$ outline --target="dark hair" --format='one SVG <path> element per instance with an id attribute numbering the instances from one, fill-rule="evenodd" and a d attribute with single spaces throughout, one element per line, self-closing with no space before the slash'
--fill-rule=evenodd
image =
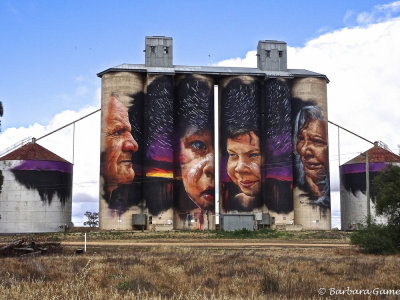
<path id="1" fill-rule="evenodd" d="M 245 82 L 239 77 L 233 79 L 222 89 L 221 98 L 221 109 L 222 113 L 221 118 L 221 125 L 223 129 L 222 135 L 224 136 L 224 141 L 228 138 L 234 138 L 240 135 L 252 131 L 259 137 L 260 125 L 260 88 L 257 79 L 249 83 Z"/>
<path id="2" fill-rule="evenodd" d="M 267 139 L 273 139 L 279 137 L 283 134 L 287 135 L 287 137 L 291 137 L 291 133 L 292 129 L 291 124 L 291 99 L 289 86 L 285 81 L 277 79 L 270 79 L 265 84 L 266 93 L 264 102 L 266 114 L 266 126 L 265 130 Z M 275 145 L 286 148 L 292 141 L 285 136 L 285 140 L 281 142 L 281 145 Z"/>
<path id="3" fill-rule="evenodd" d="M 278 213 L 288 213 L 293 211 L 293 201 L 292 182 L 291 178 L 293 169 L 292 162 L 293 158 L 292 145 L 292 124 L 291 111 L 292 100 L 288 80 L 280 79 L 268 79 L 264 82 L 265 94 L 262 103 L 264 107 L 264 124 L 262 128 L 264 142 L 262 147 L 264 157 L 262 169 L 263 183 L 263 200 L 269 210 Z M 280 177 L 284 174 L 288 177 L 284 180 Z"/>
<path id="4" fill-rule="evenodd" d="M 206 130 L 210 130 L 213 134 L 213 114 L 214 116 L 213 100 L 214 94 L 212 81 L 206 77 L 189 75 L 191 76 L 186 76 L 178 82 L 175 92 L 176 96 L 176 115 L 180 138 L 184 136 L 188 130 L 193 130 L 196 132 L 200 132 Z"/>
<path id="5" fill-rule="evenodd" d="M 157 141 L 158 147 L 162 147 L 164 151 L 173 151 L 172 140 L 174 127 L 173 116 L 173 77 L 161 75 L 155 78 L 147 87 L 147 92 L 145 96 L 144 111 L 144 141 L 145 149 L 147 149 L 151 146 L 153 142 Z"/>

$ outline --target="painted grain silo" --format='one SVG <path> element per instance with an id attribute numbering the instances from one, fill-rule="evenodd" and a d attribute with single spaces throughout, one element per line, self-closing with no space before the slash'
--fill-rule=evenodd
<path id="1" fill-rule="evenodd" d="M 63 231 L 72 225 L 71 221 L 72 205 L 72 187 L 73 165 L 64 159 L 46 149 L 33 141 L 7 154 L 0 158 L 0 233 L 30 233 Z"/>
<path id="2" fill-rule="evenodd" d="M 98 74 L 102 81 L 101 169 L 100 180 L 100 228 L 129 230 L 137 227 L 157 230 L 172 229 L 215 229 L 219 214 L 254 215 L 254 226 L 275 225 L 297 225 L 305 229 L 330 229 L 330 199 L 327 118 L 327 84 L 329 80 L 325 75 L 301 69 L 287 69 L 287 46 L 285 42 L 267 40 L 259 41 L 257 49 L 257 68 L 207 66 L 182 66 L 173 64 L 172 37 L 151 36 L 145 38 L 145 64 L 123 64 L 108 69 Z M 311 136 L 319 136 L 317 141 Z"/>
<path id="3" fill-rule="evenodd" d="M 331 229 L 330 185 L 329 176 L 328 133 L 327 96 L 327 82 L 323 78 L 309 77 L 297 78 L 292 81 L 291 99 L 292 105 L 293 135 L 294 173 L 294 187 L 293 191 L 294 211 L 294 223 L 302 225 L 303 229 L 312 230 L 312 229 L 325 230 Z"/>
<path id="4" fill-rule="evenodd" d="M 340 166 L 340 183 L 341 213 L 341 230 L 352 230 L 357 229 L 365 225 L 367 217 L 366 172 L 366 155 L 368 152 L 369 178 L 370 186 L 375 176 L 389 164 L 393 164 L 400 165 L 400 156 L 397 155 L 379 146 L 375 142 L 375 146 L 363 153 Z M 382 216 L 376 216 L 375 211 L 375 198 L 373 192 L 370 195 L 370 208 L 371 218 L 376 220 L 377 224 L 384 224 L 388 221 Z"/>

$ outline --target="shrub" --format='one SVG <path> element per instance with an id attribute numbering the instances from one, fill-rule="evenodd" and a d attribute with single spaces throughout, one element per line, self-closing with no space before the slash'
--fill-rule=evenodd
<path id="1" fill-rule="evenodd" d="M 375 224 L 371 224 L 364 229 L 354 232 L 350 236 L 352 244 L 358 246 L 361 252 L 372 254 L 386 254 L 395 253 L 398 251 L 395 240 L 393 231 L 389 227 Z"/>

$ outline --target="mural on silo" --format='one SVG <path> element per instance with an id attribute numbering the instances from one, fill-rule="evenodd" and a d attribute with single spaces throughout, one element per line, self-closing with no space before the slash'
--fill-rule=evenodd
<path id="1" fill-rule="evenodd" d="M 294 160 L 294 211 L 295 223 L 302 224 L 305 229 L 319 228 L 320 229 L 330 229 L 330 193 L 329 170 L 328 137 L 328 131 L 326 107 L 326 83 L 324 80 L 315 78 L 304 78 L 293 82 L 292 87 L 293 146 Z"/>
<path id="2" fill-rule="evenodd" d="M 147 76 L 145 92 L 140 90 L 144 87 L 144 78 L 136 76 L 132 78 L 125 78 L 124 86 L 117 86 L 118 78 L 109 78 L 111 83 L 107 85 L 108 90 L 103 99 L 103 134 L 102 139 L 103 151 L 101 157 L 101 171 L 103 194 L 102 196 L 106 203 L 108 213 L 103 216 L 104 224 L 101 228 L 117 228 L 128 229 L 132 228 L 131 214 L 135 213 L 154 215 L 163 222 L 172 224 L 172 211 L 167 215 L 161 216 L 165 211 L 172 210 L 173 202 L 173 93 L 174 86 L 172 78 L 168 76 Z M 116 216 L 120 219 L 121 226 L 112 221 Z M 130 214 L 125 214 L 129 210 Z"/>
<path id="3" fill-rule="evenodd" d="M 294 122 L 293 140 L 295 159 L 296 181 L 295 180 L 296 187 L 300 188 L 307 194 L 310 200 L 310 204 L 317 205 L 323 208 L 330 208 L 329 181 L 329 166 L 327 130 L 321 109 L 316 105 L 309 103 L 305 104 L 297 111 Z"/>
<path id="4" fill-rule="evenodd" d="M 291 115 L 291 98 L 289 85 L 286 80 L 280 79 L 270 79 L 265 82 L 265 98 L 263 102 L 265 113 L 263 119 L 264 151 L 264 163 L 262 168 L 264 181 L 263 196 L 266 205 L 271 215 L 274 213 L 284 217 L 289 223 L 294 217 L 287 214 L 293 213 L 293 172 L 292 161 L 293 157 Z M 276 222 L 279 223 L 285 221 L 277 219 Z"/>
<path id="5" fill-rule="evenodd" d="M 149 213 L 154 216 L 173 207 L 173 181 L 174 159 L 173 141 L 174 125 L 173 107 L 174 101 L 174 82 L 172 76 L 158 75 L 148 75 L 147 80 L 147 90 L 145 95 L 144 112 L 144 140 L 143 144 L 144 150 L 144 163 L 145 179 L 143 183 L 143 197 L 146 203 Z M 172 225 L 172 212 L 168 216 L 164 216 Z"/>
<path id="6" fill-rule="evenodd" d="M 260 134 L 260 100 L 261 92 L 259 82 L 254 78 L 247 76 L 239 76 L 237 77 L 228 78 L 222 82 L 222 88 L 220 100 L 221 114 L 221 162 L 220 171 L 221 181 L 222 211 L 231 212 L 231 211 L 246 212 L 252 211 L 262 206 L 261 193 L 262 181 L 261 170 L 262 160 Z"/>
<path id="7" fill-rule="evenodd" d="M 304 228 L 330 229 L 330 205 L 326 93 L 326 81 L 321 78 L 279 79 L 260 79 L 248 75 L 216 77 L 210 75 L 190 74 L 165 75 L 116 72 L 103 75 L 102 102 L 102 153 L 101 157 L 102 199 L 100 211 L 108 211 L 100 214 L 103 229 L 132 229 L 132 214 L 147 214 L 152 217 L 152 225 L 168 224 L 177 229 L 213 229 L 215 225 L 214 128 L 214 83 L 218 78 L 220 109 L 220 204 L 222 213 L 247 212 L 259 214 L 267 212 L 281 224 L 302 224 Z M 116 219 L 125 225 L 118 226 Z"/>
<path id="8" fill-rule="evenodd" d="M 62 205 L 71 199 L 72 187 L 72 165 L 68 163 L 55 161 L 24 160 L 18 165 L 11 170 L 17 182 L 24 186 L 29 190 L 33 189 L 37 191 L 40 197 L 41 201 L 49 205 L 52 203 L 54 197 L 58 198 Z"/>
<path id="9" fill-rule="evenodd" d="M 100 170 L 100 198 L 99 213 L 100 229 L 132 229 L 132 214 L 145 213 L 145 204 L 143 200 L 142 185 L 144 176 L 143 167 L 143 119 L 144 85 L 145 79 L 143 75 L 123 72 L 115 72 L 102 77 L 102 93 L 101 97 L 102 105 Z"/>
<path id="10" fill-rule="evenodd" d="M 107 203 L 110 210 L 120 215 L 124 213 L 130 206 L 137 205 L 141 198 L 141 179 L 143 176 L 141 169 L 141 159 L 139 150 L 138 141 L 141 140 L 140 115 L 134 112 L 138 110 L 129 109 L 121 100 L 121 95 L 116 92 L 112 92 L 108 97 L 105 111 L 104 146 L 104 150 L 101 154 L 101 158 L 100 171 L 103 178 L 103 197 Z M 142 106 L 143 98 L 143 94 L 140 93 L 128 96 L 131 101 L 132 107 L 139 108 Z"/>
<path id="11" fill-rule="evenodd" d="M 213 104 L 214 92 L 214 88 L 213 81 L 210 77 L 201 75 L 184 75 L 177 79 L 176 94 L 176 160 L 179 166 L 176 166 L 175 179 L 175 196 L 176 200 L 175 209 L 176 209 L 175 228 L 184 229 L 194 227 L 201 229 L 205 228 L 210 229 L 214 227 L 214 221 L 212 217 L 215 213 L 215 192 L 214 169 L 214 128 L 213 124 L 214 114 Z"/>

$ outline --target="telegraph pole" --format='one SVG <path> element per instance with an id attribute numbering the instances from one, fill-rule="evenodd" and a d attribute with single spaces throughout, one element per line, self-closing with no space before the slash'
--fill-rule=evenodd
<path id="1" fill-rule="evenodd" d="M 366 188 L 367 206 L 367 225 L 369 226 L 371 222 L 370 204 L 370 188 L 369 171 L 369 159 L 368 152 L 366 152 Z"/>

